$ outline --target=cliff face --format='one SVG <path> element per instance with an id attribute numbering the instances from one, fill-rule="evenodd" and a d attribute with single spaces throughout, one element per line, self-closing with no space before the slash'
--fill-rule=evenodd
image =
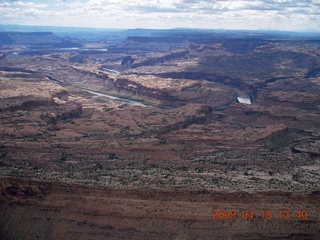
<path id="1" fill-rule="evenodd" d="M 129 94 L 136 95 L 144 96 L 150 98 L 151 98 L 162 101 L 173 101 L 177 100 L 177 98 L 171 95 L 171 97 L 168 91 L 145 86 L 142 84 L 135 81 L 130 80 L 126 78 L 117 78 L 114 82 L 114 84 L 117 90 L 120 91 L 128 92 Z"/>
<path id="2" fill-rule="evenodd" d="M 26 111 L 31 111 L 36 108 L 39 107 L 43 106 L 47 107 L 50 106 L 50 100 L 48 99 L 44 99 L 38 98 L 40 99 L 36 99 L 33 97 L 29 97 L 31 98 L 9 98 L 4 101 L 13 103 L 15 104 L 10 104 L 10 106 L 0 108 L 0 112 L 11 111 L 9 112 L 14 112 L 19 110 Z"/>
<path id="3" fill-rule="evenodd" d="M 126 93 L 137 98 L 146 98 L 154 102 L 172 106 L 182 106 L 187 104 L 191 101 L 194 103 L 199 103 L 208 104 L 212 106 L 225 104 L 232 101 L 234 97 L 234 93 L 231 89 L 208 83 L 203 83 L 199 81 L 195 81 L 186 79 L 168 78 L 161 78 L 149 75 L 138 76 L 129 74 L 116 77 L 113 81 L 116 91 Z"/>
<path id="4" fill-rule="evenodd" d="M 138 61 L 140 60 L 135 60 L 131 66 L 131 68 L 135 68 L 143 66 L 152 66 L 163 63 L 168 61 L 172 61 L 176 59 L 185 58 L 189 52 L 190 51 L 187 50 L 183 51 L 179 51 L 171 52 L 167 54 L 162 55 L 152 58 L 145 59 Z"/>

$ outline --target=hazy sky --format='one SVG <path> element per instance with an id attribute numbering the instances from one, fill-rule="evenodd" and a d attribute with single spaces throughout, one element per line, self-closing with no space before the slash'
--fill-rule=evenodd
<path id="1" fill-rule="evenodd" d="M 54 26 L 72 26 L 95 27 L 118 28 L 173 28 L 177 27 L 200 28 L 204 28 L 245 29 L 267 29 L 290 30 L 316 30 L 320 31 L 320 0 L 214 0 L 138 0 L 86 0 L 52 0 L 48 1 L 34 0 L 0 0 L 0 24 L 16 24 L 31 25 Z"/>

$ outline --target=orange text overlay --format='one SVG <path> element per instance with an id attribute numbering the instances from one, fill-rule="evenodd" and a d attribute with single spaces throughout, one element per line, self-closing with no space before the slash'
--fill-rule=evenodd
<path id="1" fill-rule="evenodd" d="M 212 213 L 212 220 L 226 220 L 243 219 L 245 220 L 258 218 L 259 219 L 264 219 L 268 220 L 277 219 L 290 220 L 288 219 L 306 220 L 309 218 L 308 213 L 306 210 L 302 210 L 292 211 L 286 210 L 272 211 L 267 209 L 265 210 L 254 211 L 252 210 L 242 210 L 238 211 L 234 210 L 213 210 Z"/>

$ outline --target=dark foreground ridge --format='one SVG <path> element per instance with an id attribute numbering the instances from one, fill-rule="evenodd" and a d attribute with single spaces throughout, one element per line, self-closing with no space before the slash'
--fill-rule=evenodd
<path id="1" fill-rule="evenodd" d="M 254 192 L 249 193 L 242 191 L 231 192 L 225 191 L 191 190 L 187 188 L 159 189 L 142 188 L 138 189 L 116 189 L 89 187 L 59 183 L 41 182 L 8 178 L 1 178 L 0 213 L 2 217 L 0 221 L 0 229 L 6 229 L 0 232 L 0 238 L 5 239 L 53 239 L 104 239 L 108 238 L 119 239 L 127 238 L 134 239 L 148 238 L 157 239 L 213 239 L 217 238 L 228 239 L 270 239 L 295 239 L 299 238 L 310 239 L 316 239 L 320 232 L 318 211 L 320 196 L 319 192 L 307 193 L 290 193 L 278 191 Z M 235 213 L 232 218 L 222 219 L 222 215 L 216 213 L 226 210 Z M 224 230 L 228 225 L 228 231 Z"/>

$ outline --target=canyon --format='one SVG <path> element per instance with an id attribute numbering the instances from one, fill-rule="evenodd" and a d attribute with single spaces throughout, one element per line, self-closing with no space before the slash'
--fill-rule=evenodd
<path id="1" fill-rule="evenodd" d="M 77 35 L 61 38 L 52 33 L 0 33 L 0 215 L 0 238 L 5 239 L 211 239 L 316 239 L 320 234 L 319 198 L 320 194 L 320 74 L 320 53 L 319 38 L 270 33 L 251 34 L 246 32 L 204 32 L 200 35 L 201 30 L 146 30 L 146 35 L 153 31 L 152 36 L 145 36 L 140 29 L 119 34 L 118 42 L 94 41 L 77 40 Z M 232 210 L 238 213 L 235 219 L 213 219 L 214 210 Z M 273 213 L 273 218 L 267 219 L 261 214 L 268 210 Z M 283 211 L 290 211 L 290 217 L 284 220 Z M 254 216 L 241 214 L 253 211 Z M 133 34 L 123 39 L 121 34 Z"/>

